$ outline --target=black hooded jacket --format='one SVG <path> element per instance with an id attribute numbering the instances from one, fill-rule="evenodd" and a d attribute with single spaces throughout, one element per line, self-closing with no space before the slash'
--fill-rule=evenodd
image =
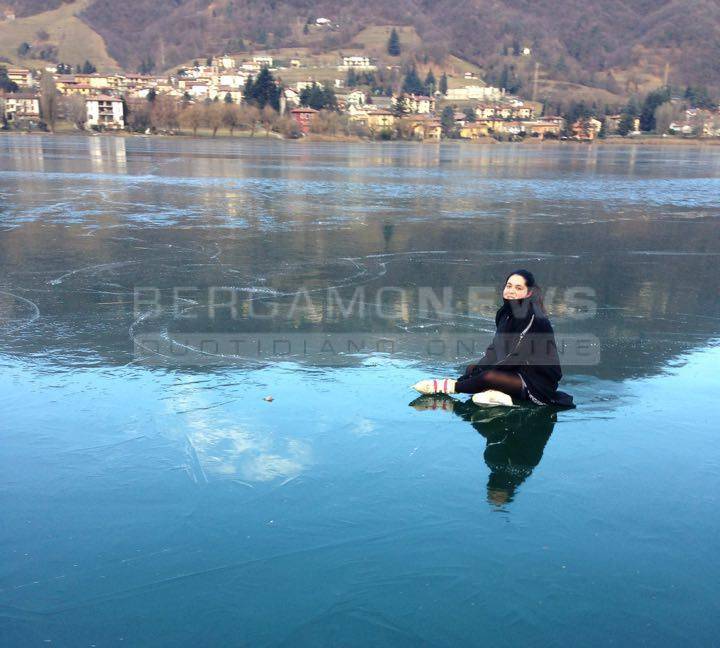
<path id="1" fill-rule="evenodd" d="M 518 373 L 524 381 L 533 401 L 539 401 L 539 404 L 552 404 L 572 407 L 572 397 L 556 389 L 562 377 L 562 373 L 553 329 L 546 315 L 532 296 L 517 300 L 504 300 L 503 306 L 496 313 L 496 332 L 493 340 L 483 356 L 473 367 L 472 372 L 493 369 Z"/>

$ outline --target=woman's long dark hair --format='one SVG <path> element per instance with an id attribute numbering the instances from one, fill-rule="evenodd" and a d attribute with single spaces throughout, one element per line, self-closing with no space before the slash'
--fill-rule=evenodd
<path id="1" fill-rule="evenodd" d="M 525 281 L 527 288 L 532 291 L 532 295 L 530 296 L 530 300 L 538 313 L 543 317 L 547 317 L 547 313 L 544 304 L 541 286 L 540 287 L 537 283 L 534 276 L 530 271 L 523 269 L 518 269 L 508 274 L 503 285 L 503 290 L 509 278 L 514 275 L 522 276 Z"/>

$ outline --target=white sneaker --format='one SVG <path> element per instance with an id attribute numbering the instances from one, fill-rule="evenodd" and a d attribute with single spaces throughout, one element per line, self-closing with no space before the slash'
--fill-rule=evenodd
<path id="1" fill-rule="evenodd" d="M 495 390 L 487 390 L 473 395 L 472 400 L 476 405 L 499 406 L 514 406 L 512 398 L 507 394 L 503 392 Z"/>
<path id="2" fill-rule="evenodd" d="M 441 378 L 437 379 L 428 379 L 422 380 L 411 387 L 422 394 L 434 394 L 438 393 L 451 394 L 455 394 L 455 386 L 456 380 L 448 378 Z"/>

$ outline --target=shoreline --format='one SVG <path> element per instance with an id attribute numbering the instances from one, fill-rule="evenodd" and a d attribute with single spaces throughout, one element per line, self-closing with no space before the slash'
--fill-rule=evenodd
<path id="1" fill-rule="evenodd" d="M 173 134 L 151 134 L 130 132 L 122 130 L 98 132 L 94 131 L 81 131 L 74 129 L 59 129 L 54 132 L 35 130 L 37 131 L 11 130 L 0 130 L 0 135 L 30 135 L 92 137 L 107 137 L 210 140 L 222 141 L 235 140 L 267 140 L 303 143 L 326 143 L 367 144 L 405 143 L 422 145 L 455 144 L 466 146 L 545 146 L 549 147 L 564 146 L 651 146 L 655 147 L 666 146 L 711 147 L 720 146 L 720 138 L 689 138 L 674 136 L 663 137 L 655 135 L 628 137 L 614 136 L 588 141 L 527 138 L 513 141 L 497 140 L 489 137 L 472 140 L 464 139 L 414 140 L 409 139 L 379 140 L 362 138 L 357 136 L 312 134 L 299 138 L 287 138 L 277 133 L 267 134 L 261 129 L 252 136 L 249 131 L 241 131 L 231 135 L 227 132 L 213 136 L 209 133 L 199 133 L 195 135 L 184 132 Z"/>

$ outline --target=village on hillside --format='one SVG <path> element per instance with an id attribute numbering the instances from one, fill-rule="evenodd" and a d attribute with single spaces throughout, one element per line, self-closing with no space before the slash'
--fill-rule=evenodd
<path id="1" fill-rule="evenodd" d="M 40 70 L 18 67 L 0 67 L 0 112 L 3 130 L 56 130 L 62 127 L 80 131 L 125 131 L 149 134 L 208 134 L 263 131 L 294 139 L 310 135 L 433 141 L 445 138 L 473 140 L 569 139 L 587 141 L 614 135 L 631 136 L 645 132 L 693 137 L 720 137 L 720 114 L 715 104 L 692 101 L 694 97 L 673 95 L 668 87 L 649 94 L 643 104 L 630 105 L 621 111 L 599 111 L 581 104 L 572 105 L 563 115 L 549 114 L 548 106 L 513 95 L 505 87 L 489 85 L 474 72 L 450 75 L 442 70 L 421 75 L 415 67 L 403 69 L 363 55 L 345 55 L 319 69 L 298 58 L 278 59 L 265 52 L 248 55 L 221 54 L 187 65 L 166 76 L 136 73 L 98 73 L 89 61 L 74 70 L 63 63 Z M 388 43 L 388 51 L 398 44 L 395 29 Z M 519 56 L 531 56 L 531 51 L 524 47 Z"/>

